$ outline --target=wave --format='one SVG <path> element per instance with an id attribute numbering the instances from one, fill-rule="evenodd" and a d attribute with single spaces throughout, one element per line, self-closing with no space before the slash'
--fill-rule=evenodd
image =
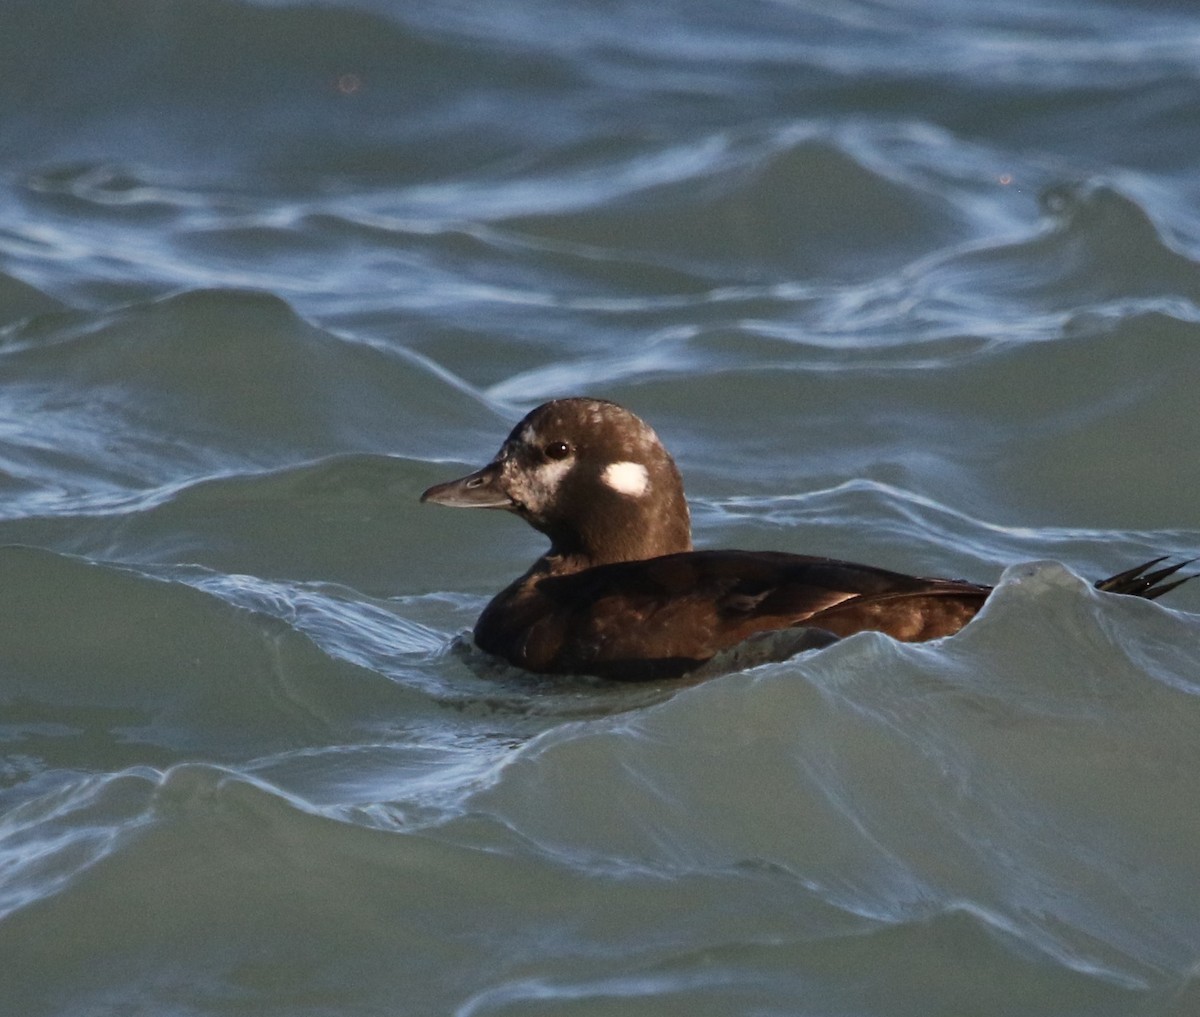
<path id="1" fill-rule="evenodd" d="M 1198 282 L 1194 1 L 789 4 L 403 3 L 385 0 L 6 0 L 0 37 L 0 209 L 0 542 L 0 595 L 0 1012 L 35 1017 L 117 1012 L 263 1015 L 729 1013 L 999 1014 L 1184 1017 L 1200 1011 L 1196 668 L 1198 580 L 1151 604 L 1102 594 L 1053 565 L 1014 566 L 979 619 L 952 640 L 906 647 L 872 635 L 709 681 L 620 686 L 518 674 L 463 638 L 486 599 L 526 566 L 545 542 L 513 518 L 421 507 L 418 491 L 482 461 L 531 402 L 582 391 L 627 403 L 660 431 L 684 467 L 701 544 L 783 548 L 993 582 L 1004 563 L 1056 558 L 1090 579 L 1163 553 L 1196 554 Z"/>
<path id="2" fill-rule="evenodd" d="M 432 569 L 434 549 L 412 539 L 401 521 L 415 512 L 419 494 L 440 474 L 427 464 L 396 457 L 362 454 L 329 457 L 315 462 L 271 471 L 228 475 L 159 488 L 73 511 L 65 509 L 36 516 L 22 515 L 0 521 L 0 540 L 33 545 L 110 562 L 198 565 L 232 574 L 346 583 L 365 591 L 395 592 L 405 573 Z"/>
<path id="3" fill-rule="evenodd" d="M 33 286 L 4 273 L 0 273 L 0 329 L 5 329 L 28 318 L 65 310 L 64 304 Z"/>
<path id="4" fill-rule="evenodd" d="M 105 313 L 42 317 L 11 333 L 0 354 L 10 378 L 3 401 L 12 421 L 6 436 L 5 467 L 11 475 L 54 477 L 68 490 L 138 489 L 204 473 L 277 466 L 331 454 L 363 451 L 430 452 L 430 437 L 411 430 L 411 415 L 451 419 L 490 437 L 499 427 L 497 414 L 464 385 L 414 354 L 346 341 L 304 322 L 282 300 L 262 294 L 228 291 L 195 291 Z M 435 444 L 441 453 L 465 446 L 456 428 Z"/>
<path id="5" fill-rule="evenodd" d="M 929 293 L 962 290 L 965 302 L 993 301 L 996 308 L 1013 317 L 1090 309 L 1096 314 L 1107 308 L 1121 312 L 1158 310 L 1195 317 L 1190 309 L 1200 302 L 1200 263 L 1177 251 L 1164 230 L 1136 200 L 1104 182 L 1090 182 L 1049 185 L 1039 197 L 1046 221 L 1040 235 L 1010 244 L 992 245 L 946 258 L 941 265 L 926 265 L 921 284 Z"/>
<path id="6" fill-rule="evenodd" d="M 989 912 L 1026 945 L 1073 969 L 1127 985 L 1161 984 L 1162 970 L 1186 976 L 1199 945 L 1193 909 L 1194 855 L 1200 812 L 1186 773 L 1199 762 L 1190 732 L 1200 717 L 1200 691 L 1189 654 L 1200 630 L 1197 618 L 1134 599 L 1101 595 L 1057 566 L 1011 568 L 981 616 L 957 637 L 931 644 L 903 645 L 869 633 L 793 661 L 707 682 L 655 707 L 583 730 L 568 725 L 543 734 L 513 756 L 494 785 L 469 801 L 472 809 L 503 822 L 553 857 L 667 875 L 753 862 L 796 874 L 829 905 L 888 924 L 917 922 L 966 900 Z"/>
<path id="7" fill-rule="evenodd" d="M 770 133 L 765 140 L 744 137 L 727 140 L 713 153 L 679 151 L 670 181 L 639 186 L 635 192 L 598 202 L 590 209 L 506 220 L 506 229 L 606 250 L 631 249 L 670 265 L 728 281 L 799 277 L 816 280 L 874 277 L 885 267 L 896 267 L 929 247 L 945 243 L 957 232 L 954 210 L 906 182 L 890 179 L 858 159 L 839 139 L 823 138 L 816 132 L 793 129 Z"/>
<path id="8" fill-rule="evenodd" d="M 440 150 L 444 161 L 467 147 L 494 156 L 486 115 L 454 109 L 484 102 L 498 85 L 555 87 L 571 74 L 565 62 L 532 57 L 515 66 L 507 53 L 410 29 L 398 21 L 351 5 L 261 4 L 216 0 L 125 3 L 112 0 L 73 0 L 49 9 L 40 4 L 15 0 L 9 8 L 0 56 L 16 86 L 6 92 L 0 115 L 13 131 L 25 133 L 24 156 L 67 162 L 123 151 L 135 160 L 186 166 L 193 177 L 221 172 L 295 179 L 298 171 L 336 172 L 347 169 L 395 178 L 426 174 Z M 125 56 L 120 62 L 104 59 L 118 48 Z M 422 156 L 415 160 L 409 147 L 419 141 Z M 464 80 L 476 84 L 456 99 Z"/>
<path id="9" fill-rule="evenodd" d="M 887 1013 L 897 993 L 921 999 L 930 1014 L 1037 1012 L 1061 1012 L 1061 1006 L 1114 1017 L 1178 987 L 1160 976 L 1152 987 L 1109 970 L 1049 962 L 1004 915 L 958 904 L 923 903 L 906 919 L 881 920 L 836 907 L 786 868 L 759 863 L 691 867 L 666 879 L 632 867 L 611 870 L 538 860 L 511 832 L 490 830 L 486 848 L 475 842 L 481 823 L 403 833 L 340 821 L 264 782 L 221 767 L 193 764 L 89 778 L 66 792 L 24 805 L 0 819 L 0 857 L 18 867 L 25 892 L 0 925 L 0 950 L 14 963 L 0 998 L 13 1011 L 31 1015 L 76 1012 L 119 997 L 161 1007 L 184 991 L 196 1006 L 224 1007 L 230 998 L 264 1013 L 304 1012 L 316 1000 L 335 999 L 346 1012 L 412 1011 L 483 1015 L 605 1006 L 675 1008 L 712 1016 L 779 1003 Z"/>
<path id="10" fill-rule="evenodd" d="M 33 548 L 0 547 L 3 570 L 0 652 L 5 676 L 2 688 L 10 753 L 28 753 L 69 772 L 79 765 L 117 769 L 136 762 L 163 765 L 201 752 L 210 759 L 250 758 L 304 745 L 328 743 L 356 729 L 373 730 L 379 717 L 406 717 L 419 713 L 424 701 L 376 673 L 323 654 L 309 639 L 276 618 L 232 606 L 192 587 Z"/>

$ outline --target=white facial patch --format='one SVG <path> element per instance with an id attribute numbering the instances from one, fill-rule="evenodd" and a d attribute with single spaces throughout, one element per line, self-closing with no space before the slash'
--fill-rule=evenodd
<path id="1" fill-rule="evenodd" d="M 632 497 L 639 497 L 645 493 L 649 485 L 649 478 L 647 470 L 643 465 L 630 461 L 620 461 L 607 465 L 600 477 L 603 483 L 620 494 Z"/>
<path id="2" fill-rule="evenodd" d="M 562 479 L 571 468 L 572 464 L 570 460 L 559 460 L 557 461 L 549 461 L 536 467 L 535 474 L 540 485 L 549 493 L 557 489 Z"/>
<path id="3" fill-rule="evenodd" d="M 545 510 L 553 501 L 564 477 L 572 467 L 571 459 L 557 461 L 548 461 L 540 464 L 530 471 L 527 483 L 524 488 L 522 499 L 529 509 L 538 512 Z"/>

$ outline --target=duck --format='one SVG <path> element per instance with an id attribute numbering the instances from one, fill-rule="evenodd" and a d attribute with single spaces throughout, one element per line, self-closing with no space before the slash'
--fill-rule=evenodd
<path id="1" fill-rule="evenodd" d="M 419 501 L 448 507 L 495 509 L 514 513 L 549 539 L 550 546 L 528 570 L 489 601 L 473 628 L 477 647 L 525 671 L 546 675 L 582 675 L 628 681 L 671 679 L 701 672 L 722 654 L 773 639 L 767 659 L 779 659 L 870 630 L 904 642 L 920 642 L 954 635 L 975 617 L 994 587 L 959 579 L 921 577 L 836 559 L 784 552 L 693 548 L 690 514 L 680 471 L 654 430 L 634 413 L 611 401 L 573 396 L 544 402 L 518 422 L 487 466 L 424 490 Z M 1099 590 L 1153 600 L 1193 577 L 1172 578 L 1187 562 L 1160 567 L 1164 556 L 1096 582 Z"/>

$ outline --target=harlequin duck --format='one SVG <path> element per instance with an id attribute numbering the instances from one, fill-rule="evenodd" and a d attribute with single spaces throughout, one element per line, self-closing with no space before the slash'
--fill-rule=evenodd
<path id="1" fill-rule="evenodd" d="M 679 471 L 653 430 L 635 415 L 614 403 L 590 398 L 566 398 L 544 403 L 519 421 L 489 465 L 465 477 L 428 488 L 420 500 L 448 506 L 503 509 L 513 512 L 550 538 L 550 549 L 487 605 L 473 630 L 478 647 L 530 672 L 592 675 L 627 680 L 674 677 L 696 670 L 715 656 L 761 633 L 789 629 L 798 635 L 783 655 L 869 629 L 906 641 L 923 641 L 956 633 L 976 614 L 993 588 L 961 580 L 915 577 L 865 565 L 788 553 L 692 549 L 690 518 Z M 1162 558 L 1097 583 L 1099 589 L 1153 599 L 1186 580 L 1163 582 L 1183 564 L 1150 571 Z"/>

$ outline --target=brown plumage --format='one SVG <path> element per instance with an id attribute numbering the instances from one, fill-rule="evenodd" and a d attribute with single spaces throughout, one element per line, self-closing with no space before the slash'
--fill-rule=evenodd
<path id="1" fill-rule="evenodd" d="M 801 628 L 803 638 L 788 648 L 816 646 L 859 631 L 873 630 L 910 642 L 954 634 L 973 618 L 993 588 L 960 580 L 915 577 L 855 563 L 783 553 L 732 550 L 692 551 L 689 514 L 678 469 L 652 430 L 633 414 L 612 403 L 589 399 L 562 399 L 538 406 L 515 427 L 492 462 L 474 474 L 427 489 L 420 500 L 458 507 L 502 508 L 514 512 L 551 538 L 551 547 L 527 572 L 489 602 L 474 628 L 477 645 L 521 668 L 540 673 L 581 673 L 628 680 L 673 677 L 699 668 L 712 657 L 760 633 Z M 1164 583 L 1181 565 L 1151 571 L 1163 558 L 1096 583 L 1099 589 L 1153 599 L 1191 577 Z"/>

